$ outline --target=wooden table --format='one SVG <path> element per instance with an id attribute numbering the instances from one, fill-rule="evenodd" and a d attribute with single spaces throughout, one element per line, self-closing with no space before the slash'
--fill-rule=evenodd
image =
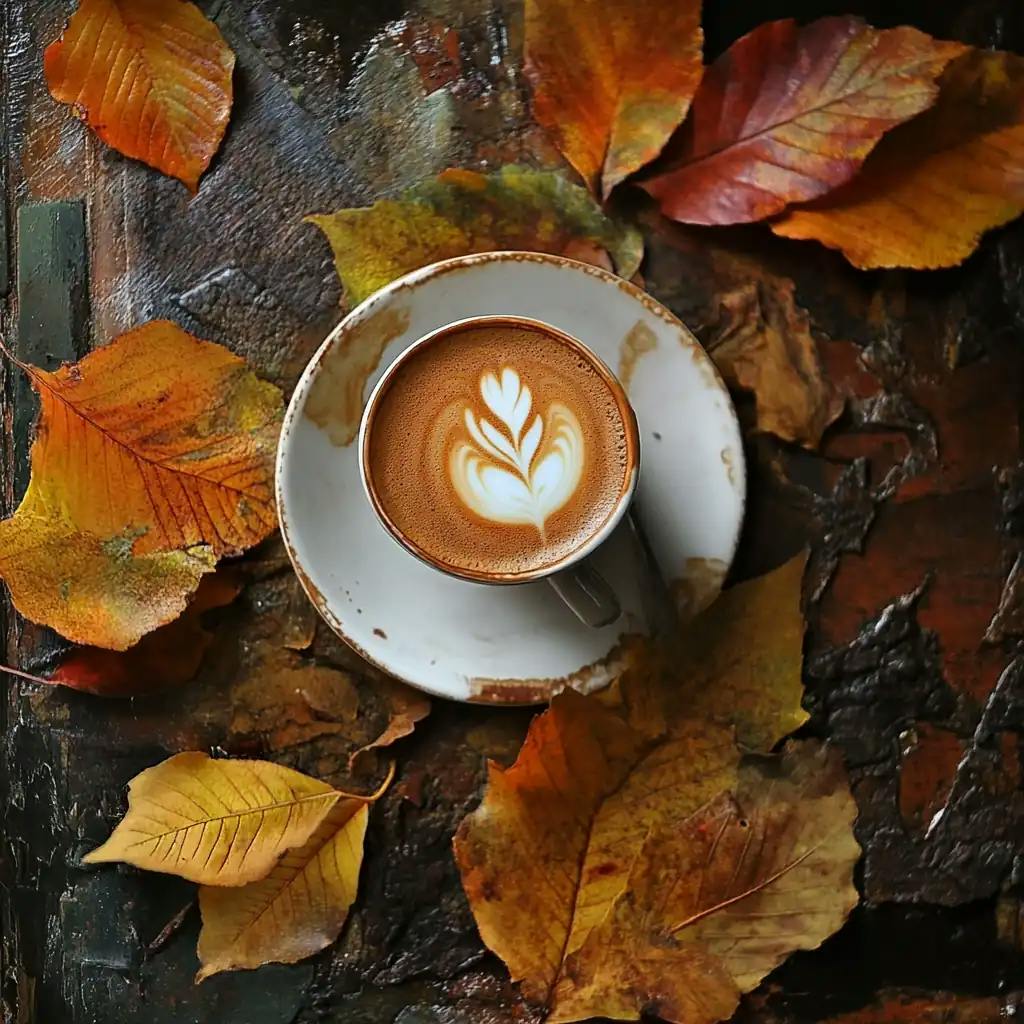
<path id="1" fill-rule="evenodd" d="M 811 732 L 842 746 L 860 807 L 862 907 L 820 952 L 796 955 L 744 1003 L 748 1021 L 817 1021 L 879 1005 L 883 1008 L 849 1020 L 892 1020 L 904 1000 L 903 1019 L 995 1021 L 1024 991 L 1021 895 L 1024 843 L 1021 779 L 1024 485 L 1019 426 L 1024 320 L 1024 225 L 994 233 L 963 269 L 935 274 L 857 273 L 826 251 L 773 239 L 764 230 L 653 233 L 644 273 L 650 290 L 696 327 L 708 329 L 711 293 L 698 272 L 712 248 L 751 254 L 775 290 L 792 280 L 820 338 L 821 355 L 849 403 L 817 455 L 761 437 L 750 441 L 751 507 L 735 577 L 751 576 L 810 544 L 807 692 Z M 9 681 L 1 706 L 4 828 L 0 854 L 3 1020 L 47 1024 L 313 1024 L 484 1024 L 535 1019 L 478 938 L 449 852 L 452 830 L 479 798 L 486 758 L 513 759 L 531 713 L 440 704 L 400 751 L 399 781 L 373 815 L 359 900 L 339 944 L 307 962 L 193 982 L 198 916 L 189 884 L 127 870 L 82 870 L 78 858 L 104 837 L 123 809 L 127 779 L 180 748 L 266 755 L 329 779 L 347 780 L 346 755 L 379 727 L 384 713 L 373 671 L 317 629 L 274 541 L 248 558 L 250 582 L 240 602 L 217 621 L 218 640 L 195 684 L 158 698 L 116 702 Z M 70 12 L 71 0 L 0 0 L 4 53 L 0 283 L 2 332 L 22 357 L 49 368 L 154 317 L 165 317 L 248 356 L 261 373 L 287 388 L 340 312 L 341 295 L 326 242 L 302 217 L 388 195 L 450 165 L 484 167 L 551 156 L 530 120 L 521 64 L 521 4 L 515 0 L 213 0 L 202 3 L 238 54 L 237 99 L 226 142 L 194 200 L 176 183 L 107 150 L 46 93 L 40 55 Z M 881 25 L 910 22 L 934 33 L 1024 52 L 1024 10 L 1016 0 L 855 2 L 705 0 L 711 54 L 765 18 L 856 12 Z M 3 503 L 9 511 L 24 488 L 33 399 L 20 373 L 0 366 L 5 411 Z M 54 635 L 6 614 L 7 661 L 45 674 L 61 648 Z"/>

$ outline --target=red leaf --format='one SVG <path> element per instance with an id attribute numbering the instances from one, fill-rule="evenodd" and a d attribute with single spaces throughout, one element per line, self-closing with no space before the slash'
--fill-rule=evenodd
<path id="1" fill-rule="evenodd" d="M 792 203 L 813 199 L 850 180 L 885 132 L 931 106 L 939 94 L 935 80 L 963 47 L 960 43 L 941 42 L 909 27 L 879 31 L 852 17 L 824 18 L 800 29 L 793 19 L 766 23 L 738 41 L 708 69 L 680 135 L 668 148 L 664 171 L 642 183 L 669 218 L 688 223 L 718 225 L 756 221 L 778 213 Z"/>

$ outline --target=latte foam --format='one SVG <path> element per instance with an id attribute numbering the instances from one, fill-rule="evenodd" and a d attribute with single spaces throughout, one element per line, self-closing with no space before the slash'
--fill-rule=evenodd
<path id="1" fill-rule="evenodd" d="M 584 352 L 558 335 L 515 322 L 494 321 L 454 329 L 420 346 L 394 372 L 379 395 L 370 416 L 364 462 L 378 506 L 393 528 L 424 556 L 446 568 L 472 576 L 514 578 L 551 568 L 574 553 L 605 525 L 630 485 L 637 457 L 635 437 L 610 383 Z"/>

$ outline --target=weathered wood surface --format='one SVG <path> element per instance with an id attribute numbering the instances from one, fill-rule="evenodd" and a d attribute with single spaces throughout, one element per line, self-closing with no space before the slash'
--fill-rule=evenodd
<path id="1" fill-rule="evenodd" d="M 1024 718 L 1024 680 L 1018 645 L 1024 625 L 1024 468 L 1020 447 L 1021 354 L 1024 350 L 1024 226 L 998 231 L 962 269 L 936 274 L 855 274 L 837 256 L 750 230 L 714 233 L 656 229 L 644 272 L 650 289 L 698 328 L 714 329 L 714 255 L 753 254 L 768 289 L 792 278 L 798 302 L 810 312 L 826 365 L 850 400 L 818 456 L 759 439 L 750 442 L 751 506 L 736 576 L 753 575 L 811 544 L 807 686 L 812 732 L 840 743 L 852 773 L 866 855 L 858 879 L 867 902 L 821 951 L 793 956 L 740 1011 L 744 1021 L 996 1020 L 1024 991 L 1021 912 L 1024 842 L 1020 747 Z M 225 614 L 201 678 L 180 694 L 118 703 L 9 683 L 2 703 L 1 985 L 5 1021 L 81 1024 L 311 1024 L 316 1021 L 482 1024 L 534 1019 L 477 938 L 449 853 L 452 830 L 479 797 L 486 757 L 513 758 L 530 713 L 440 704 L 400 752 L 399 781 L 373 815 L 360 898 L 339 944 L 309 962 L 193 982 L 198 917 L 190 886 L 165 877 L 78 867 L 81 854 L 107 835 L 132 774 L 177 750 L 196 747 L 270 756 L 331 780 L 347 781 L 347 753 L 374 734 L 385 714 L 374 673 L 327 635 L 315 627 L 273 542 L 249 559 L 251 581 L 239 605 Z M 327 246 L 304 215 L 372 201 L 452 164 L 479 167 L 553 156 L 529 121 L 521 65 L 521 9 L 517 0 L 207 0 L 204 5 L 238 53 L 237 102 L 226 142 L 195 200 L 178 184 L 106 150 L 45 92 L 39 58 L 73 6 L 70 0 L 0 0 L 4 140 L 0 229 L 0 326 L 22 355 L 40 363 L 71 357 L 137 323 L 161 315 L 247 355 L 262 373 L 288 387 L 339 312 L 340 295 Z M 882 25 L 910 22 L 935 33 L 1024 52 L 1024 12 L 1016 0 L 705 3 L 712 53 L 765 18 L 855 11 Z M 9 510 L 24 485 L 31 404 L 16 374 L 4 365 L 3 503 Z M 44 672 L 60 648 L 55 636 L 7 616 L 7 659 Z M 76 243 L 76 208 L 88 222 L 88 296 Z M 185 909 L 180 928 L 160 934 Z"/>

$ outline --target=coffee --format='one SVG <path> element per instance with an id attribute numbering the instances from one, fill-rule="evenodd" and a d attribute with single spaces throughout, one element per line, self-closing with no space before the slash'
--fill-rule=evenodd
<path id="1" fill-rule="evenodd" d="M 441 567 L 472 578 L 510 580 L 543 572 L 573 555 L 604 527 L 631 486 L 638 456 L 635 423 L 622 395 L 605 368 L 574 340 L 527 322 L 490 318 L 452 327 L 415 348 L 389 375 L 368 413 L 363 458 L 371 497 L 385 521 L 415 551 Z"/>

